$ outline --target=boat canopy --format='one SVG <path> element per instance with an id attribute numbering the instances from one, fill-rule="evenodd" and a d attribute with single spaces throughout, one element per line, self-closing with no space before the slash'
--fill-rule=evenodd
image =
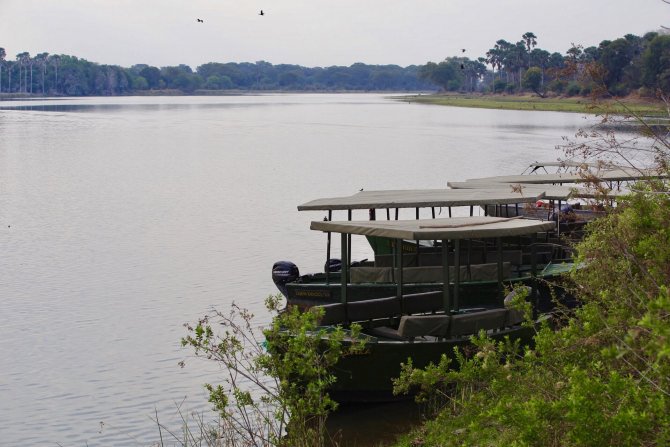
<path id="1" fill-rule="evenodd" d="M 448 218 L 410 220 L 380 221 L 312 221 L 310 228 L 319 231 L 381 237 L 394 239 L 417 240 L 457 240 L 475 238 L 491 238 L 523 235 L 552 230 L 555 226 L 555 222 L 547 222 L 517 218 L 481 217 L 454 217 Z"/>
<path id="2" fill-rule="evenodd" d="M 600 198 L 604 194 L 592 188 L 587 188 L 574 186 L 554 185 L 518 184 L 507 183 L 502 185 L 507 187 L 511 190 L 515 190 L 520 188 L 522 194 L 535 197 L 538 193 L 543 194 L 542 198 L 549 200 L 559 200 L 564 201 L 575 198 Z M 464 182 L 448 182 L 449 187 L 455 189 L 478 189 L 483 188 L 490 189 L 496 187 L 500 188 L 502 184 L 493 182 L 489 183 L 469 181 Z M 625 193 L 617 191 L 607 191 L 607 198 L 613 198 L 625 194 Z"/>
<path id="3" fill-rule="evenodd" d="M 497 184 L 491 184 L 490 188 L 485 186 L 475 189 L 432 189 L 361 191 L 351 196 L 316 199 L 298 206 L 298 211 L 319 210 L 343 210 L 366 209 L 399 208 L 471 206 L 488 205 L 498 205 L 520 203 L 532 203 L 544 197 L 542 191 L 536 190 L 531 193 L 512 192 L 511 187 L 507 192 Z"/>
<path id="4" fill-rule="evenodd" d="M 583 175 L 571 173 L 556 173 L 552 174 L 520 175 L 486 177 L 465 180 L 468 182 L 475 182 L 482 183 L 489 187 L 491 183 L 528 184 L 549 184 L 572 183 L 584 183 L 589 181 Z M 618 168 L 619 169 L 606 170 L 594 173 L 592 173 L 594 177 L 601 181 L 609 182 L 614 181 L 634 181 L 652 178 L 664 178 L 668 176 L 664 174 L 660 174 L 656 171 L 651 169 L 646 169 Z"/>

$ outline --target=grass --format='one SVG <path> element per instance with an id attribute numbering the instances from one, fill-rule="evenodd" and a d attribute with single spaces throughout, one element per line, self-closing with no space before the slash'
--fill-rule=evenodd
<path id="1" fill-rule="evenodd" d="M 655 101 L 637 98 L 633 99 L 624 99 L 617 101 L 611 99 L 600 100 L 596 103 L 589 97 L 570 97 L 541 98 L 533 95 L 501 95 L 431 94 L 393 97 L 398 100 L 428 104 L 461 107 L 513 110 L 550 111 L 596 114 L 612 113 L 619 114 L 626 114 L 632 112 L 645 116 L 659 116 L 667 113 L 662 103 Z"/>

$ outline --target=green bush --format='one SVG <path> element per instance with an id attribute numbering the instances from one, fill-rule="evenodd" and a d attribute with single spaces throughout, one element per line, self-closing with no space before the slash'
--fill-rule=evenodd
<path id="1" fill-rule="evenodd" d="M 507 84 L 504 80 L 500 79 L 494 81 L 493 88 L 494 93 L 500 93 L 504 92 L 507 86 Z"/>
<path id="2" fill-rule="evenodd" d="M 581 90 L 581 87 L 579 83 L 576 82 L 572 82 L 567 85 L 567 87 L 565 91 L 566 96 L 570 96 L 568 97 L 579 95 Z"/>
<path id="3" fill-rule="evenodd" d="M 272 324 L 261 332 L 252 324 L 253 314 L 234 305 L 227 315 L 217 311 L 203 318 L 196 325 L 187 325 L 188 335 L 182 339 L 182 345 L 193 348 L 197 356 L 218 362 L 222 368 L 224 385 L 204 385 L 209 393 L 209 399 L 220 418 L 220 423 L 212 429 L 224 446 L 285 447 L 313 447 L 324 446 L 326 442 L 325 422 L 327 415 L 338 405 L 328 396 L 328 389 L 336 381 L 331 369 L 342 356 L 358 352 L 364 348 L 364 342 L 356 343 L 360 327 L 353 325 L 347 334 L 340 326 L 328 331 L 317 324 L 324 310 L 314 308 L 304 313 L 295 308 L 280 309 L 280 296 L 271 296 L 266 301 L 267 308 L 274 316 Z M 345 346 L 342 342 L 345 335 L 355 341 Z"/>
<path id="4" fill-rule="evenodd" d="M 474 445 L 499 446 L 662 446 L 670 444 L 670 258 L 670 198 L 665 194 L 641 192 L 621 201 L 614 211 L 590 225 L 586 238 L 577 247 L 579 260 L 586 267 L 574 271 L 572 275 L 582 306 L 571 314 L 566 314 L 561 329 L 541 328 L 535 338 L 535 347 L 516 350 L 512 344 L 495 343 L 481 336 L 474 341 L 476 348 L 474 356 L 459 356 L 459 371 L 454 371 L 444 362 L 420 371 L 407 364 L 398 383 L 400 390 L 418 386 L 427 392 L 449 383 L 454 388 L 446 394 L 449 402 L 436 420 L 427 424 L 423 431 L 407 436 L 399 446 L 451 446 Z M 654 190 L 665 190 L 665 184 L 645 187 Z"/>
<path id="5" fill-rule="evenodd" d="M 560 94 L 564 91 L 567 85 L 567 82 L 562 80 L 557 79 L 552 81 L 548 84 L 548 89 L 553 92 Z"/>

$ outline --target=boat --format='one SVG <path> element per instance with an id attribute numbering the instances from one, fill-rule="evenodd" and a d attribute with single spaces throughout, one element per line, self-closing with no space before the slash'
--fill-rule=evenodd
<path id="1" fill-rule="evenodd" d="M 356 323 L 362 326 L 360 338 L 366 342 L 363 352 L 341 358 L 332 370 L 337 380 L 329 391 L 330 397 L 340 402 L 366 402 L 392 399 L 392 379 L 399 376 L 402 363 L 411 358 L 414 366 L 421 368 L 438 361 L 442 355 L 454 356 L 454 349 L 468 345 L 472 336 L 482 330 L 497 341 L 507 337 L 529 343 L 534 332 L 532 327 L 522 324 L 523 319 L 518 310 L 505 307 L 505 294 L 501 288 L 493 293 L 490 306 L 473 308 L 459 298 L 459 277 L 449 265 L 450 248 L 468 240 L 494 240 L 498 245 L 503 238 L 526 236 L 553 229 L 553 223 L 519 218 L 475 217 L 463 217 L 389 221 L 312 221 L 310 229 L 340 235 L 343 258 L 347 257 L 347 248 L 352 235 L 366 236 L 371 235 L 397 241 L 398 248 L 401 240 L 439 241 L 443 263 L 440 268 L 442 289 L 424 293 L 408 293 L 402 251 L 397 249 L 394 256 L 399 267 L 395 283 L 395 293 L 385 297 L 361 301 L 350 301 L 351 282 L 349 278 L 355 268 L 343 263 L 340 278 L 340 302 L 321 306 L 323 314 L 320 324 L 327 330 L 339 326 L 345 329 Z M 533 305 L 538 319 L 537 267 L 533 262 L 528 298 Z M 503 281 L 503 259 L 499 255 L 496 262 L 500 287 Z M 453 278 L 456 287 L 443 286 L 451 283 Z M 345 345 L 357 341 L 346 338 Z"/>
<path id="2" fill-rule="evenodd" d="M 326 231 L 327 239 L 324 272 L 301 275 L 297 266 L 289 261 L 278 261 L 273 267 L 273 280 L 289 304 L 305 308 L 313 306 L 341 302 L 342 289 L 339 285 L 342 273 L 338 270 L 344 265 L 353 265 L 348 274 L 348 300 L 354 302 L 384 297 L 394 293 L 399 264 L 394 262 L 402 262 L 406 293 L 421 293 L 443 289 L 441 270 L 443 264 L 441 243 L 437 240 L 391 239 L 368 233 L 365 238 L 373 251 L 374 259 L 353 262 L 348 255 L 334 261 L 331 257 L 331 234 Z M 542 234 L 502 238 L 498 244 L 476 238 L 455 242 L 448 249 L 448 263 L 459 283 L 449 285 L 452 289 L 457 288 L 464 301 L 474 306 L 491 304 L 491 298 L 499 288 L 501 280 L 496 263 L 492 261 L 500 254 L 502 261 L 502 279 L 510 284 L 527 283 L 530 279 L 530 266 L 533 250 L 540 266 L 538 276 L 551 281 L 572 267 L 569 248 L 550 242 L 547 234 L 554 230 L 554 224 L 548 221 Z M 509 206 L 534 204 L 545 195 L 537 188 L 531 193 L 517 192 L 498 187 L 489 189 L 458 189 L 363 191 L 351 196 L 313 200 L 297 207 L 301 211 L 309 210 L 328 211 L 325 222 L 332 222 L 332 211 L 345 210 L 350 220 L 353 210 L 363 209 L 380 224 L 393 222 L 390 210 L 394 209 L 397 218 L 399 208 L 416 208 L 415 220 L 421 218 L 419 208 L 432 208 L 431 216 L 435 218 L 435 208 L 446 207 L 452 219 L 452 207 L 469 207 L 469 217 L 474 217 L 474 208 L 493 209 L 496 215 L 504 214 L 503 209 L 510 210 Z M 387 221 L 376 220 L 377 209 L 387 209 Z M 542 293 L 545 302 L 550 300 L 551 292 L 546 285 Z M 393 255 L 398 250 L 403 254 L 400 261 Z M 347 242 L 347 253 L 351 253 L 351 242 Z"/>

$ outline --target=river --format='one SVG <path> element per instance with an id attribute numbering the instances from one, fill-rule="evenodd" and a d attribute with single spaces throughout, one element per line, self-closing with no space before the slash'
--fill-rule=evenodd
<path id="1" fill-rule="evenodd" d="M 533 160 L 554 160 L 562 154 L 554 148 L 587 122 L 580 114 L 469 109 L 412 104 L 376 94 L 274 94 L 249 96 L 84 98 L 0 102 L 0 445 L 143 446 L 159 440 L 154 417 L 179 432 L 178 404 L 186 416 L 193 409 L 211 417 L 202 383 L 218 381 L 217 365 L 197 361 L 179 342 L 186 333 L 183 326 L 214 308 L 226 310 L 233 300 L 256 313 L 259 326 L 269 320 L 262 301 L 275 290 L 269 273 L 274 260 L 291 259 L 305 272 L 321 270 L 325 256 L 325 237 L 309 230 L 309 220 L 324 218 L 320 213 L 297 213 L 296 206 L 313 198 L 351 194 L 361 189 L 444 188 L 447 182 L 476 177 L 519 173 Z"/>

